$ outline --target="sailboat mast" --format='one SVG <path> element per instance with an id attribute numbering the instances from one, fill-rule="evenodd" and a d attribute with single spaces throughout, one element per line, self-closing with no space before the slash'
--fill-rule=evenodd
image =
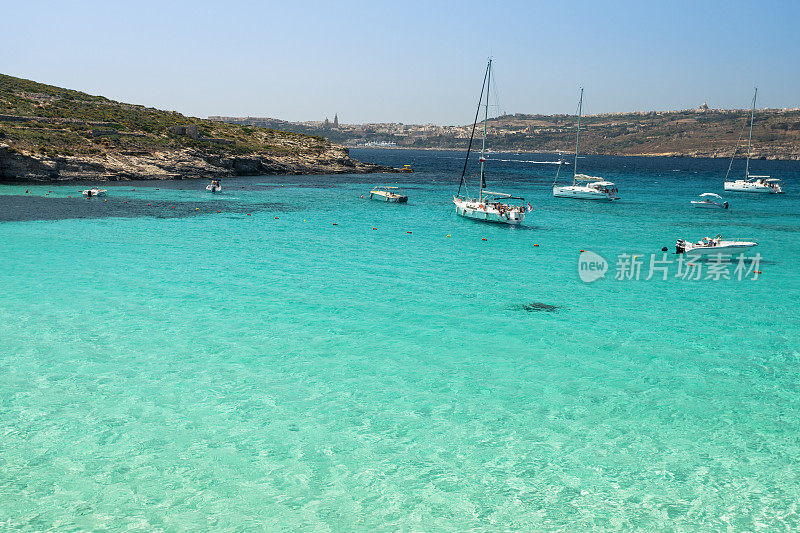
<path id="1" fill-rule="evenodd" d="M 485 160 L 486 138 L 488 115 L 489 95 L 489 91 L 491 80 L 491 59 L 489 59 L 488 64 L 487 76 L 485 117 L 484 122 L 482 147 L 480 161 L 481 165 L 480 169 L 479 202 L 482 202 L 482 194 L 484 186 L 484 168 Z"/>
<path id="2" fill-rule="evenodd" d="M 573 186 L 575 183 L 575 177 L 577 174 L 577 164 L 579 144 L 580 123 L 582 111 L 582 105 L 583 89 L 581 86 L 580 90 L 580 94 L 578 112 L 578 116 L 576 138 L 576 145 L 574 163 L 573 167 L 574 173 Z"/>
<path id="3" fill-rule="evenodd" d="M 754 118 L 754 113 L 756 104 L 757 92 L 757 86 L 754 90 L 754 94 L 752 104 L 750 129 L 748 141 L 748 149 L 746 167 L 746 172 L 745 179 L 749 179 L 749 163 L 751 152 L 751 145 L 752 133 Z"/>

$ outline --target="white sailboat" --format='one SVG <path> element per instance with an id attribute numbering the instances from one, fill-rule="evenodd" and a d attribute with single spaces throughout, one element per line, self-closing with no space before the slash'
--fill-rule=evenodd
<path id="1" fill-rule="evenodd" d="M 724 190 L 734 192 L 770 193 L 775 194 L 783 193 L 783 187 L 782 180 L 768 176 L 760 175 L 758 176 L 749 174 L 749 164 L 751 153 L 752 132 L 754 119 L 754 115 L 757 97 L 757 88 L 755 88 L 752 102 L 750 128 L 748 143 L 745 178 L 732 181 L 727 180 L 729 174 L 735 153 L 731 160 L 724 184 Z"/>
<path id="2" fill-rule="evenodd" d="M 527 211 L 524 205 L 516 205 L 502 202 L 505 200 L 524 200 L 520 197 L 515 197 L 507 193 L 489 191 L 485 189 L 485 179 L 484 168 L 486 160 L 485 156 L 487 152 L 486 143 L 486 134 L 488 117 L 489 97 L 489 88 L 491 81 L 491 70 L 492 60 L 489 59 L 474 122 L 458 192 L 453 198 L 457 215 L 476 220 L 513 225 L 518 225 L 522 223 L 526 214 L 531 208 L 529 203 Z M 465 182 L 465 176 L 471 147 L 480 110 L 483 101 L 484 89 L 486 93 L 485 115 L 483 123 L 483 139 L 480 159 L 479 192 L 477 198 L 473 198 L 468 195 Z M 466 191 L 464 197 L 460 194 L 462 185 Z"/>
<path id="3" fill-rule="evenodd" d="M 581 199 L 612 201 L 620 198 L 617 195 L 618 192 L 615 184 L 602 178 L 577 173 L 578 164 L 579 137 L 582 108 L 583 89 L 581 86 L 578 108 L 578 114 L 576 140 L 575 159 L 573 167 L 573 181 L 572 185 L 564 186 L 556 186 L 555 181 L 553 188 L 553 196 L 557 197 Z M 559 178 L 557 173 L 556 180 Z"/>

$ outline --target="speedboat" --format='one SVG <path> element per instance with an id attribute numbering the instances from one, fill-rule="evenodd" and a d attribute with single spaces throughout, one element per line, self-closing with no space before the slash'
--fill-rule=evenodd
<path id="1" fill-rule="evenodd" d="M 573 168 L 573 181 L 572 185 L 562 186 L 555 186 L 558 179 L 558 171 L 554 180 L 553 189 L 553 196 L 557 197 L 581 199 L 611 201 L 618 199 L 617 189 L 615 184 L 602 178 L 577 173 L 579 144 L 580 124 L 582 109 L 583 88 L 581 88 L 578 106 L 576 139 L 575 158 Z M 559 161 L 559 172 L 561 163 L 563 161 Z"/>
<path id="2" fill-rule="evenodd" d="M 727 201 L 719 202 L 715 200 L 723 200 L 720 195 L 713 193 L 704 193 L 699 195 L 703 200 L 692 200 L 691 202 L 692 206 L 697 208 L 718 209 L 728 209 L 729 205 Z"/>
<path id="3" fill-rule="evenodd" d="M 726 176 L 724 183 L 724 191 L 741 192 L 764 193 L 779 194 L 784 192 L 782 180 L 768 176 L 758 176 L 749 174 L 749 163 L 751 155 L 752 133 L 757 95 L 757 88 L 755 88 L 752 102 L 750 128 L 745 173 L 744 179 L 729 181 Z M 731 164 L 736 154 L 736 148 L 731 159 Z M 729 166 L 728 173 L 730 173 L 731 165 Z"/>
<path id="4" fill-rule="evenodd" d="M 470 197 L 466 189 L 465 177 L 472 143 L 472 135 L 469 143 L 458 192 L 453 198 L 457 215 L 475 220 L 513 225 L 518 225 L 522 223 L 527 212 L 533 209 L 531 205 L 525 206 L 506 203 L 503 200 L 524 200 L 520 197 L 515 197 L 510 194 L 485 190 L 486 185 L 484 168 L 486 160 L 486 125 L 488 120 L 489 94 L 492 60 L 490 59 L 487 64 L 484 82 L 471 134 L 474 134 L 480 109 L 484 101 L 484 89 L 486 94 L 485 99 L 485 117 L 483 123 L 483 139 L 480 160 L 480 167 L 478 193 L 477 199 Z M 463 186 L 465 190 L 465 196 L 460 195 Z"/>
<path id="5" fill-rule="evenodd" d="M 402 173 L 413 173 L 413 170 L 411 166 L 412 165 L 406 164 L 402 167 L 397 170 Z"/>
<path id="6" fill-rule="evenodd" d="M 405 203 L 408 201 L 408 197 L 402 194 L 402 190 L 400 187 L 388 186 L 383 187 L 377 187 L 370 191 L 370 199 L 390 203 Z"/>
<path id="7" fill-rule="evenodd" d="M 584 174 L 574 174 L 573 185 L 565 186 L 554 186 L 553 191 L 553 196 L 558 197 L 582 199 L 611 201 L 620 199 L 617 194 L 618 190 L 615 184 L 598 177 L 589 176 Z M 583 184 L 580 182 L 588 182 Z"/>
<path id="8" fill-rule="evenodd" d="M 680 239 L 676 242 L 676 254 L 699 255 L 725 253 L 732 253 L 757 246 L 758 242 L 747 241 L 723 240 L 720 234 L 713 237 L 706 237 L 695 243 Z"/>
<path id="9" fill-rule="evenodd" d="M 222 189 L 221 185 L 219 180 L 211 180 L 210 184 L 206 185 L 206 190 L 211 192 L 213 193 L 220 192 Z"/>
<path id="10" fill-rule="evenodd" d="M 82 191 L 83 196 L 88 198 L 96 196 L 107 196 L 107 189 L 92 188 L 88 189 Z"/>

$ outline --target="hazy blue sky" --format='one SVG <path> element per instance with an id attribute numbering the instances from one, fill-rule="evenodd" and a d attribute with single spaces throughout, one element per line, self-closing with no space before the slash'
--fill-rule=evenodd
<path id="1" fill-rule="evenodd" d="M 269 116 L 291 120 L 319 120 L 338 112 L 341 122 L 389 121 L 415 123 L 463 124 L 471 121 L 487 55 L 494 55 L 500 107 L 507 112 L 573 113 L 579 85 L 585 86 L 585 112 L 682 109 L 708 102 L 711 107 L 747 107 L 754 83 L 759 85 L 759 107 L 800 107 L 800 0 L 773 2 L 528 1 L 522 2 L 310 1 L 257 2 L 225 1 L 48 2 L 28 0 L 1 4 L 0 72 L 196 116 L 221 115 Z"/>

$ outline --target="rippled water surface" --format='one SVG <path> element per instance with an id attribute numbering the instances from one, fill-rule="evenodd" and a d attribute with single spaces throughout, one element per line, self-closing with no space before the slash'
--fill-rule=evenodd
<path id="1" fill-rule="evenodd" d="M 730 211 L 696 211 L 688 202 L 702 192 L 721 192 L 727 161 L 598 157 L 579 160 L 583 171 L 617 182 L 623 199 L 614 205 L 553 198 L 550 191 L 556 169 L 553 155 L 491 154 L 489 186 L 524 196 L 535 207 L 522 228 L 491 226 L 455 217 L 451 202 L 463 162 L 455 152 L 353 150 L 356 158 L 399 166 L 410 162 L 417 173 L 373 176 L 249 177 L 226 180 L 223 193 L 211 196 L 199 181 L 110 183 L 107 200 L 80 198 L 81 185 L 0 185 L 0 524 L 3 528 L 149 530 L 455 530 L 627 528 L 768 530 L 800 528 L 800 336 L 798 246 L 800 234 L 800 164 L 756 161 L 754 171 L 787 179 L 785 196 L 727 195 Z M 728 279 L 682 280 L 671 263 L 667 281 L 648 277 L 650 255 L 680 239 L 719 234 L 759 241 L 760 275 Z M 609 262 L 605 277 L 587 284 L 578 277 L 580 249 L 597 253 Z M 410 203 L 388 206 L 366 199 L 371 183 L 402 184 Z M 615 280 L 620 253 L 642 259 L 640 279 Z"/>

